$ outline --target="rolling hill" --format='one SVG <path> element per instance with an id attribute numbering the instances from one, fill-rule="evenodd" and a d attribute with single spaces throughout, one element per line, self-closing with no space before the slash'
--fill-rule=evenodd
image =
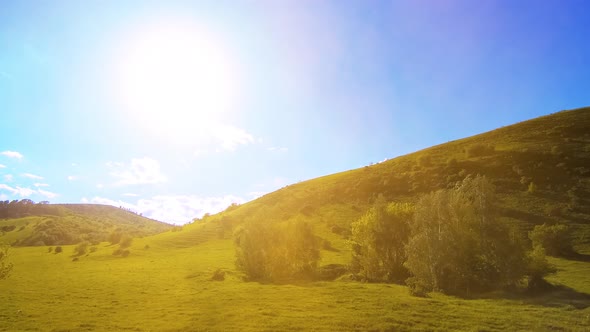
<path id="1" fill-rule="evenodd" d="M 575 110 L 563 111 L 501 128 L 478 135 L 446 143 L 365 167 L 322 177 L 290 185 L 246 204 L 231 208 L 212 218 L 229 230 L 233 224 L 252 218 L 262 218 L 270 222 L 301 218 L 314 222 L 318 228 L 345 237 L 349 231 L 351 222 L 361 216 L 380 194 L 388 201 L 415 202 L 421 195 L 431 191 L 450 187 L 468 175 L 485 175 L 494 183 L 500 201 L 501 217 L 527 230 L 538 224 L 560 222 L 570 224 L 574 230 L 576 244 L 583 246 L 590 244 L 590 107 Z"/>
<path id="2" fill-rule="evenodd" d="M 164 232 L 174 227 L 168 224 L 147 218 L 126 210 L 106 205 L 78 204 L 48 204 L 42 203 L 36 204 L 29 200 L 9 202 L 5 201 L 0 204 L 0 243 L 9 243 L 15 246 L 37 246 L 74 244 L 83 241 L 88 241 L 92 243 L 107 241 L 111 233 L 115 232 L 124 233 L 134 237 L 142 237 Z"/>

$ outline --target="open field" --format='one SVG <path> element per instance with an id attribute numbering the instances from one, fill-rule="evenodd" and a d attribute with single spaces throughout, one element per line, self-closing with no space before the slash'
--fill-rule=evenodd
<path id="1" fill-rule="evenodd" d="M 193 247 L 169 249 L 153 244 L 145 250 L 150 238 L 136 241 L 128 258 L 111 256 L 112 248 L 102 243 L 96 252 L 72 262 L 73 246 L 65 246 L 62 254 L 47 253 L 47 247 L 27 247 L 13 249 L 14 274 L 8 279 L 0 281 L 0 331 L 123 331 L 290 330 L 342 331 L 355 330 L 390 331 L 419 330 L 442 331 L 455 330 L 478 331 L 553 331 L 587 331 L 590 326 L 590 262 L 552 259 L 560 271 L 550 281 L 566 286 L 541 296 L 489 294 L 473 299 L 465 299 L 434 293 L 428 299 L 410 296 L 406 287 L 393 284 L 372 284 L 344 281 L 278 285 L 244 282 L 234 268 L 233 244 L 228 240 L 213 240 Z M 227 272 L 224 281 L 211 281 L 212 272 L 219 268 Z"/>

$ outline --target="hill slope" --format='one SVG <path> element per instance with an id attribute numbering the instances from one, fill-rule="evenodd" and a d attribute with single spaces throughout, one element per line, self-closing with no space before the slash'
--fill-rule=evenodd
<path id="1" fill-rule="evenodd" d="M 27 246 L 58 245 L 73 244 L 83 241 L 98 242 L 107 241 L 110 234 L 114 232 L 125 233 L 135 237 L 139 237 L 157 234 L 170 229 L 174 226 L 140 216 L 132 212 L 111 206 L 86 204 L 36 204 L 29 200 L 9 202 L 4 200 L 0 205 L 0 243 L 8 243 L 19 246 Z"/>
<path id="2" fill-rule="evenodd" d="M 449 187 L 470 174 L 486 175 L 496 185 L 501 207 L 501 216 L 510 222 L 514 222 L 526 229 L 545 222 L 564 222 L 574 226 L 577 245 L 587 245 L 590 241 L 590 107 L 564 111 L 515 124 L 478 135 L 446 143 L 396 158 L 374 165 L 322 177 L 291 185 L 253 201 L 227 210 L 209 219 L 219 224 L 220 229 L 231 229 L 234 225 L 250 218 L 262 218 L 271 222 L 300 218 L 314 222 L 318 231 L 326 237 L 338 242 L 341 249 L 346 250 L 341 236 L 346 237 L 352 222 L 365 212 L 379 194 L 391 201 L 416 201 L 422 194 L 438 189 Z"/>

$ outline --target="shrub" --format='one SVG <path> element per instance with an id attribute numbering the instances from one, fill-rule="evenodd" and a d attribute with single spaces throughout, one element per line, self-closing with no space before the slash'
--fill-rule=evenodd
<path id="1" fill-rule="evenodd" d="M 89 253 L 93 253 L 97 251 L 98 249 L 97 247 L 93 246 L 94 247 L 90 247 L 89 251 L 91 252 Z"/>
<path id="2" fill-rule="evenodd" d="M 352 233 L 351 242 L 353 254 L 352 271 L 358 273 L 365 279 L 369 281 L 395 281 L 400 282 L 408 277 L 408 271 L 403 265 L 406 258 L 405 248 L 409 238 L 409 222 L 413 215 L 413 208 L 410 204 L 394 203 L 386 204 L 381 198 L 366 214 L 352 224 Z"/>
<path id="3" fill-rule="evenodd" d="M 467 148 L 467 156 L 470 157 L 477 157 L 489 155 L 495 152 L 495 147 L 491 145 L 479 144 L 475 144 Z"/>
<path id="4" fill-rule="evenodd" d="M 283 281 L 299 278 L 308 278 L 314 275 L 320 255 L 318 239 L 313 233 L 311 226 L 307 222 L 299 221 L 277 224 L 270 224 L 258 220 L 245 222 L 234 234 L 234 241 L 236 249 L 236 267 L 244 273 L 248 279 L 253 280 Z"/>
<path id="5" fill-rule="evenodd" d="M 225 271 L 221 270 L 222 269 L 218 269 L 214 271 L 212 276 L 211 279 L 211 280 L 218 281 L 223 281 L 225 278 Z"/>
<path id="6" fill-rule="evenodd" d="M 422 197 L 416 206 L 414 219 L 411 225 L 411 236 L 407 246 L 407 259 L 405 265 L 413 275 L 407 282 L 413 292 L 418 294 L 432 290 L 450 293 L 465 293 L 495 289 L 500 287 L 517 283 L 525 274 L 526 256 L 523 244 L 515 231 L 496 218 L 497 212 L 494 187 L 486 178 L 479 177 L 467 177 L 452 190 L 440 190 Z"/>
<path id="7" fill-rule="evenodd" d="M 132 244 L 133 240 L 134 239 L 127 235 L 123 235 L 119 243 L 120 248 L 124 249 L 130 247 Z"/>
<path id="8" fill-rule="evenodd" d="M 574 252 L 571 237 L 570 228 L 566 225 L 560 224 L 550 225 L 544 224 L 535 226 L 532 231 L 529 232 L 529 237 L 533 244 L 533 247 L 541 247 L 548 255 L 555 256 L 566 256 L 570 255 Z"/>
<path id="9" fill-rule="evenodd" d="M 546 283 L 543 278 L 547 275 L 556 272 L 556 268 L 551 265 L 547 261 L 543 247 L 536 245 L 533 249 L 528 255 L 528 264 L 527 268 L 528 274 L 528 288 L 533 291 L 537 290 L 541 287 Z"/>
<path id="10" fill-rule="evenodd" d="M 54 253 L 57 254 L 62 252 L 63 250 L 61 246 L 56 246 L 58 247 L 55 247 Z"/>
<path id="11" fill-rule="evenodd" d="M 86 254 L 88 247 L 90 244 L 89 242 L 85 241 L 80 243 L 74 248 L 74 251 L 75 255 L 80 256 Z"/>
<path id="12" fill-rule="evenodd" d="M 52 253 L 53 249 L 53 247 L 49 247 L 48 249 L 48 253 Z"/>
<path id="13" fill-rule="evenodd" d="M 532 194 L 533 194 L 537 191 L 537 187 L 535 183 L 534 182 L 530 182 L 527 189 L 527 193 Z"/>
<path id="14" fill-rule="evenodd" d="M 6 245 L 1 245 L 0 248 L 0 280 L 8 278 L 13 268 L 13 264 L 9 261 L 10 251 L 10 247 Z"/>

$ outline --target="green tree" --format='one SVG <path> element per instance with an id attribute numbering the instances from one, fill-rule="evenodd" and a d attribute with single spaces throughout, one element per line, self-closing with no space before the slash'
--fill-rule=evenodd
<path id="1" fill-rule="evenodd" d="M 570 229 L 567 225 L 561 224 L 550 225 L 544 224 L 535 226 L 533 230 L 529 232 L 529 237 L 534 247 L 541 246 L 547 254 L 553 256 L 566 256 L 571 255 L 574 251 L 571 239 Z"/>
<path id="2" fill-rule="evenodd" d="M 416 207 L 415 217 L 411 227 L 411 237 L 407 246 L 407 260 L 405 265 L 414 276 L 408 279 L 409 287 L 420 290 L 437 290 L 450 293 L 468 293 L 472 291 L 492 289 L 517 282 L 525 275 L 527 259 L 523 243 L 516 232 L 496 218 L 494 186 L 484 177 L 466 178 L 453 189 L 434 192 L 421 198 Z"/>
<path id="3" fill-rule="evenodd" d="M 300 220 L 277 224 L 269 224 L 258 220 L 247 222 L 237 229 L 234 235 L 234 241 L 236 249 L 236 267 L 245 273 L 250 280 L 259 280 L 280 281 L 311 277 L 315 274 L 320 256 L 320 244 L 311 227 L 308 223 Z"/>
<path id="4" fill-rule="evenodd" d="M 8 278 L 13 268 L 13 264 L 9 261 L 10 251 L 10 247 L 6 245 L 0 245 L 0 280 L 3 279 Z"/>
<path id="5" fill-rule="evenodd" d="M 409 238 L 409 223 L 413 215 L 413 206 L 406 203 L 392 203 L 388 204 L 380 198 L 371 209 L 358 220 L 352 223 L 352 232 L 351 243 L 353 252 L 352 265 L 353 271 L 358 273 L 365 279 L 371 281 L 389 281 L 400 282 L 408 277 L 408 271 L 403 265 L 406 259 L 405 247 Z"/>

